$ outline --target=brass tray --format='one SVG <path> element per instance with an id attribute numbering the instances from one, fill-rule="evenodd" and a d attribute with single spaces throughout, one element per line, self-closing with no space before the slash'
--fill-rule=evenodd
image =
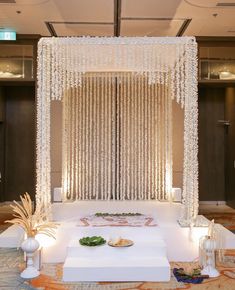
<path id="1" fill-rule="evenodd" d="M 108 245 L 112 247 L 129 247 L 133 245 L 135 243 L 131 240 L 127 239 L 122 239 L 117 243 L 115 243 L 115 244 L 111 241 L 108 242 Z"/>

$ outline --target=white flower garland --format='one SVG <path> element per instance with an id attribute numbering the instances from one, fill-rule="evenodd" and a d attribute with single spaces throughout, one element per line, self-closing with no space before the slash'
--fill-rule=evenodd
<path id="1" fill-rule="evenodd" d="M 38 73 L 37 128 L 37 184 L 36 201 L 45 205 L 50 204 L 51 196 L 50 173 L 51 169 L 50 160 L 50 101 L 55 100 L 63 100 L 63 96 L 70 96 L 73 88 L 81 89 L 85 73 L 91 72 L 95 73 L 104 72 L 116 73 L 129 72 L 147 77 L 149 85 L 157 83 L 165 85 L 166 90 L 165 95 L 169 95 L 184 107 L 185 116 L 184 127 L 184 174 L 183 197 L 184 210 L 181 219 L 181 223 L 187 225 L 194 221 L 198 212 L 198 150 L 197 121 L 198 115 L 197 92 L 197 45 L 193 37 L 134 38 L 94 38 L 85 37 L 81 38 L 43 38 L 39 41 L 38 50 Z M 158 174 L 166 170 L 170 186 L 172 166 L 171 161 L 166 168 L 162 167 Z M 63 179 L 63 188 L 74 181 L 74 177 L 70 175 Z M 166 142 L 168 158 L 172 153 L 171 145 L 166 136 Z M 78 146 L 75 139 L 71 141 L 70 147 Z M 89 192 L 83 192 L 84 199 L 89 198 Z M 80 134 L 72 128 L 70 134 Z M 75 150 L 72 154 L 75 159 L 77 155 Z M 62 163 L 66 164 L 66 155 Z M 71 111 L 73 117 L 76 111 Z M 165 125 L 170 120 L 165 119 Z M 67 146 L 64 140 L 63 147 Z M 67 174 L 70 169 L 67 165 Z M 169 192 L 171 187 L 164 191 Z M 169 199 L 169 194 L 164 197 Z M 127 198 L 134 198 L 132 195 Z M 107 197 L 110 198 L 110 192 Z"/>
<path id="2" fill-rule="evenodd" d="M 155 199 L 165 201 L 171 199 L 172 181 L 172 100 L 167 87 L 167 73 L 161 83 L 149 84 L 146 76 L 129 73 L 97 73 L 88 73 L 83 76 L 81 86 L 77 88 L 71 88 L 63 98 L 63 147 L 62 154 L 63 158 L 62 167 L 62 190 L 65 200 L 117 199 L 146 200 Z"/>

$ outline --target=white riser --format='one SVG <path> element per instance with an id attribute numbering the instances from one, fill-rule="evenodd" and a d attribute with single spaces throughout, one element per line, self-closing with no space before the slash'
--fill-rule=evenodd
<path id="1" fill-rule="evenodd" d="M 76 281 L 144 281 L 170 281 L 170 266 L 168 261 L 165 257 L 161 257 L 153 259 L 149 258 L 142 259 L 138 258 L 131 258 L 130 259 L 128 255 L 125 260 L 123 259 L 119 259 L 115 260 L 111 259 L 107 259 L 94 260 L 90 259 L 69 257 L 67 258 L 63 267 L 63 281 L 69 282 Z"/>
<path id="2" fill-rule="evenodd" d="M 24 234 L 25 236 L 24 230 L 20 227 L 16 225 L 12 225 L 3 232 L 0 235 L 0 247 L 7 248 L 15 248 L 20 247 L 21 244 L 24 239 Z"/>
<path id="3" fill-rule="evenodd" d="M 79 240 L 72 240 L 69 245 L 67 249 L 67 257 L 93 258 L 91 260 L 103 258 L 105 256 L 116 258 L 136 257 L 136 256 L 145 258 L 165 257 L 167 252 L 165 243 L 162 239 L 154 242 L 147 242 L 144 243 L 139 241 L 135 241 L 134 245 L 130 247 L 117 248 L 108 246 L 107 244 L 101 246 L 93 247 L 88 247 L 79 245 Z"/>
<path id="4" fill-rule="evenodd" d="M 98 227 L 78 227 L 76 222 L 61 224 L 60 230 L 64 233 L 70 237 L 70 240 L 74 239 L 78 239 L 88 236 L 101 236 L 108 241 L 108 240 L 117 238 L 121 237 L 122 238 L 126 238 L 134 241 L 138 240 L 143 242 L 148 241 L 155 242 L 163 239 L 161 230 L 159 226 L 155 227 Z"/>

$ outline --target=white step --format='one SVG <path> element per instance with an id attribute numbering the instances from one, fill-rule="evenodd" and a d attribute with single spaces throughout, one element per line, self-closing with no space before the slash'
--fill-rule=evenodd
<path id="1" fill-rule="evenodd" d="M 80 245 L 79 239 L 70 241 L 69 245 L 67 249 L 67 257 L 74 257 L 87 258 L 92 257 L 93 260 L 102 258 L 105 256 L 111 257 L 115 259 L 116 258 L 137 257 L 135 256 L 147 258 L 148 257 L 153 257 L 151 258 L 166 256 L 167 251 L 165 242 L 161 239 L 153 242 L 149 242 L 135 241 L 133 246 L 129 247 L 125 247 L 119 248 L 111 247 L 106 244 L 101 246 L 93 247 L 88 247 Z"/>
<path id="2" fill-rule="evenodd" d="M 149 258 L 145 258 L 133 257 L 131 258 L 127 255 L 125 259 L 113 259 L 107 258 L 107 256 L 102 259 L 82 258 L 76 257 L 67 257 L 63 267 L 63 280 L 67 282 L 78 281 L 124 281 L 170 281 L 170 266 L 168 261 L 165 257 Z"/>
<path id="3" fill-rule="evenodd" d="M 25 232 L 24 234 L 24 230 L 20 227 L 16 225 L 12 225 L 0 234 L 0 247 L 5 248 L 15 248 L 20 247 L 21 244 L 24 238 Z"/>

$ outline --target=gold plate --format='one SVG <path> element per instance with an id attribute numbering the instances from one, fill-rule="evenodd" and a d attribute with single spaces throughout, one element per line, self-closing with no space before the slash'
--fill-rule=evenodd
<path id="1" fill-rule="evenodd" d="M 122 239 L 117 243 L 113 244 L 112 241 L 109 241 L 108 244 L 109 246 L 116 247 L 129 247 L 133 245 L 135 243 L 131 240 L 126 239 Z"/>

